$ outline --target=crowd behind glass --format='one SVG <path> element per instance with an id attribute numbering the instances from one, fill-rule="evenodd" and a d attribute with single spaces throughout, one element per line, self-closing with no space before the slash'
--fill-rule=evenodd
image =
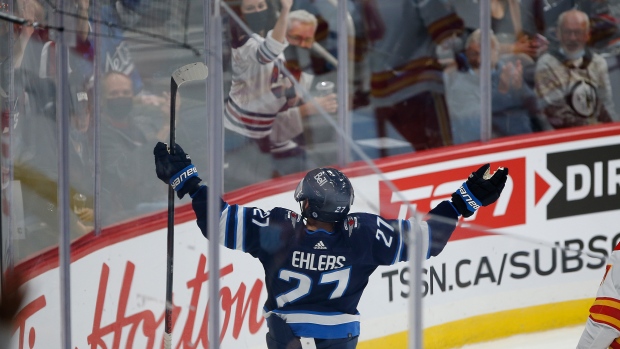
<path id="1" fill-rule="evenodd" d="M 234 15 L 223 10 L 224 126 L 224 192 L 229 192 L 251 184 L 336 163 L 337 134 L 320 114 L 320 108 L 331 118 L 337 117 L 337 70 L 350 68 L 349 105 L 354 139 L 374 158 L 480 141 L 481 126 L 479 1 L 475 0 L 348 0 L 351 29 L 349 57 L 337 57 L 337 10 L 329 0 L 241 0 L 224 2 Z M 204 59 L 177 45 L 157 40 L 157 35 L 202 46 L 202 1 L 120 0 L 99 1 L 96 9 L 89 0 L 71 0 L 71 15 L 75 20 L 70 36 L 67 84 L 70 125 L 69 140 L 71 231 L 73 239 L 92 232 L 95 219 L 95 132 L 100 142 L 100 176 L 99 201 L 103 228 L 166 208 L 168 195 L 155 178 L 152 150 L 157 141 L 168 141 L 170 102 L 167 85 L 172 71 L 186 63 Z M 618 121 L 617 102 L 620 95 L 618 56 L 620 1 L 491 0 L 491 73 L 492 139 Z M 0 21 L 0 39 L 3 218 L 3 235 L 10 227 L 16 261 L 21 260 L 58 244 L 57 184 L 58 180 L 58 145 L 56 123 L 56 33 L 50 29 Z M 180 92 L 177 98 L 177 140 L 193 158 L 199 169 L 206 166 L 205 86 L 195 86 Z M 53 23 L 53 2 L 41 0 L 0 0 L 1 11 L 37 23 Z"/>

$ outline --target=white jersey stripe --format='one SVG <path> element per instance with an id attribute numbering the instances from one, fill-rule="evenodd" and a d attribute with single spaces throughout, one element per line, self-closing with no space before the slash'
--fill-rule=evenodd
<path id="1" fill-rule="evenodd" d="M 420 223 L 422 234 L 422 250 L 424 254 L 425 252 L 425 259 L 429 259 L 430 257 L 430 235 L 431 233 L 427 222 L 425 221 L 420 222 Z"/>
<path id="2" fill-rule="evenodd" d="M 403 231 L 405 227 L 404 223 L 405 222 L 401 220 L 399 224 L 398 235 L 399 240 L 398 243 L 398 247 L 395 256 L 394 261 L 391 263 L 394 264 L 400 261 L 400 257 L 402 249 L 403 241 Z"/>
<path id="3" fill-rule="evenodd" d="M 236 222 L 237 224 L 235 235 L 236 235 L 236 245 L 235 249 L 245 252 L 245 246 L 244 241 L 245 235 L 245 213 L 246 209 L 240 206 L 237 212 Z"/>
<path id="4" fill-rule="evenodd" d="M 221 211 L 219 229 L 220 241 L 219 239 L 220 245 L 226 246 L 226 229 L 227 219 L 229 214 L 229 210 L 230 206 L 228 204 L 222 212 Z"/>
<path id="5" fill-rule="evenodd" d="M 273 311 L 275 312 L 270 312 L 266 315 L 268 316 L 272 313 L 280 317 L 290 324 L 300 323 L 306 323 L 322 325 L 338 325 L 361 321 L 360 320 L 360 315 L 343 314 L 325 315 L 313 313 L 282 313 Z"/>

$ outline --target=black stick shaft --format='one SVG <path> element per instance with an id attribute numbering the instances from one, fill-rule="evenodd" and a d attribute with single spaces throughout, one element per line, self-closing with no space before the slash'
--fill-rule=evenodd
<path id="1" fill-rule="evenodd" d="M 165 349 L 171 348 L 172 320 L 173 303 L 172 302 L 173 276 L 174 238 L 174 191 L 171 185 L 168 188 L 168 216 L 167 239 L 167 262 L 166 295 L 165 324 L 165 332 L 164 336 L 165 342 Z M 177 85 L 173 77 L 171 79 L 170 114 L 170 134 L 169 138 L 170 154 L 174 156 L 175 144 L 175 120 Z"/>

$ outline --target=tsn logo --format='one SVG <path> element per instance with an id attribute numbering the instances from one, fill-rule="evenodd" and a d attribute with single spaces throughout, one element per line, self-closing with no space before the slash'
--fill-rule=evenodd
<path id="1" fill-rule="evenodd" d="M 385 182 L 379 182 L 380 210 L 380 216 L 394 218 L 409 218 L 411 215 L 404 200 L 409 202 L 413 208 L 421 213 L 425 213 L 444 200 L 449 200 L 454 192 L 458 190 L 466 194 L 462 185 L 466 180 L 469 174 L 483 164 L 471 164 L 466 167 L 447 169 L 442 171 L 392 179 L 392 183 L 400 190 L 400 195 L 391 191 Z M 495 161 L 492 165 L 492 170 L 496 170 L 500 165 L 509 168 L 509 176 L 505 187 L 500 197 L 495 203 L 475 212 L 475 214 L 464 220 L 491 228 L 497 228 L 524 224 L 526 220 L 525 179 L 525 157 L 517 159 Z M 475 209 L 477 205 L 473 200 L 469 202 Z"/>

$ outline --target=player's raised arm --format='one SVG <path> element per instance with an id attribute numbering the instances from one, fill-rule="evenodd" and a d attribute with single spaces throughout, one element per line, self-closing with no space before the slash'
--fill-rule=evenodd
<path id="1" fill-rule="evenodd" d="M 455 229 L 459 216 L 469 217 L 473 215 L 475 211 L 481 207 L 490 205 L 498 199 L 505 185 L 508 173 L 508 169 L 500 167 L 491 177 L 490 172 L 490 164 L 486 164 L 471 174 L 468 178 L 452 195 L 451 199 L 443 201 L 429 211 L 428 218 L 419 223 L 422 236 L 423 250 L 426 254 L 426 258 L 439 255 L 446 245 Z M 373 252 L 374 258 L 378 264 L 386 265 L 408 260 L 407 248 L 404 244 L 404 235 L 408 234 L 416 223 L 413 219 L 407 220 L 386 220 L 378 219 L 377 236 L 383 237 L 373 242 Z M 387 243 L 393 240 L 399 243 Z"/>
<path id="2" fill-rule="evenodd" d="M 490 173 L 490 164 L 486 164 L 470 174 L 468 178 L 452 195 L 451 200 L 445 200 L 439 204 L 429 212 L 430 217 L 427 221 L 429 232 L 429 246 L 427 258 L 431 256 L 436 256 L 442 251 L 455 228 L 456 220 L 458 216 L 471 217 L 479 207 L 487 206 L 493 203 L 499 198 L 507 180 L 508 169 L 501 167 L 492 175 Z M 454 224 L 450 224 L 450 219 L 454 219 Z"/>
<path id="3" fill-rule="evenodd" d="M 276 239 L 277 234 L 269 234 L 279 229 L 268 227 L 271 213 L 255 207 L 245 207 L 237 205 L 230 205 L 221 199 L 220 212 L 220 219 L 231 224 L 220 224 L 220 244 L 228 248 L 252 254 L 254 256 L 265 248 L 263 243 L 267 243 L 267 248 L 277 249 L 280 245 Z M 177 193 L 178 198 L 182 198 L 188 193 L 192 199 L 192 207 L 196 216 L 196 222 L 203 235 L 207 238 L 207 203 L 208 187 L 202 184 L 196 168 L 191 162 L 190 156 L 176 143 L 174 155 L 170 154 L 166 144 L 159 142 L 154 150 L 157 177 L 165 183 L 170 184 Z M 276 209 L 275 217 L 284 217 L 290 214 L 285 209 Z M 286 224 L 291 225 L 291 218 L 285 218 Z"/>
<path id="4" fill-rule="evenodd" d="M 207 197 L 207 187 L 201 184 L 201 180 L 195 167 L 192 163 L 189 155 L 185 153 L 181 146 L 175 143 L 175 150 L 174 155 L 170 154 L 166 143 L 158 142 L 154 149 L 155 164 L 157 177 L 165 183 L 172 185 L 173 189 L 177 192 L 177 196 L 181 199 L 188 193 L 191 197 L 200 196 L 201 200 L 193 200 L 192 204 L 197 217 L 197 223 L 205 237 L 207 237 L 206 233 Z M 223 200 L 222 207 L 227 205 Z"/>

